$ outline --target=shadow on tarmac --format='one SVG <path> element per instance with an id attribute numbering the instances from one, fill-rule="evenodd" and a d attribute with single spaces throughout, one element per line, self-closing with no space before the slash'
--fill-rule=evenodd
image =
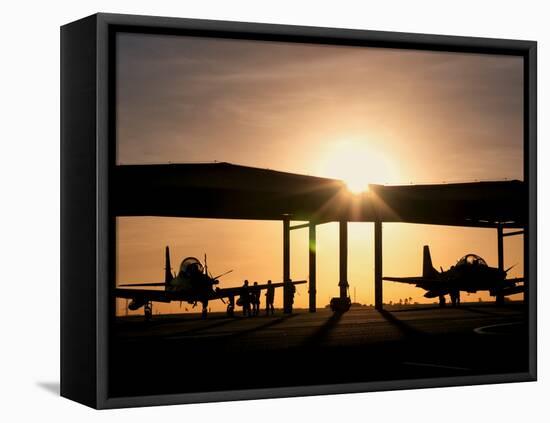
<path id="1" fill-rule="evenodd" d="M 326 339 L 330 333 L 335 327 L 341 319 L 342 314 L 338 313 L 335 313 L 328 318 L 327 321 L 320 326 L 304 343 L 304 347 L 315 347 L 323 343 Z"/>
<path id="2" fill-rule="evenodd" d="M 404 336 L 416 336 L 423 335 L 423 332 L 419 331 L 408 324 L 397 318 L 391 312 L 384 310 L 379 310 L 379 314 L 384 318 L 391 324 L 397 328 Z"/>

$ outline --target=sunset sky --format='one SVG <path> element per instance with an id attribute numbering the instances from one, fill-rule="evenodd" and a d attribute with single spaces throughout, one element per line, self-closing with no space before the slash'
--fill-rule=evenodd
<path id="1" fill-rule="evenodd" d="M 117 164 L 130 164 L 225 161 L 230 163 L 343 179 L 352 190 L 362 190 L 369 183 L 409 184 L 483 180 L 523 179 L 523 63 L 520 57 L 219 39 L 162 35 L 119 34 L 117 40 Z M 203 257 L 206 252 L 213 274 L 234 268 L 234 272 L 222 279 L 221 286 L 241 285 L 244 279 L 261 282 L 282 279 L 282 225 L 280 221 L 245 221 L 140 217 L 117 219 L 117 283 L 163 281 L 164 247 L 170 245 L 174 269 L 185 256 Z M 445 269 L 469 251 L 483 256 L 491 266 L 497 266 L 496 230 L 405 224 L 384 224 L 383 253 L 384 276 L 411 276 L 421 274 L 422 245 L 430 245 L 434 265 Z M 369 223 L 349 223 L 349 279 L 351 296 L 356 288 L 357 302 L 373 304 L 373 225 Z M 318 305 L 322 307 L 338 292 L 338 235 L 336 222 L 318 226 Z M 291 278 L 308 279 L 307 229 L 291 233 Z M 505 239 L 505 266 L 517 265 L 509 276 L 523 276 L 523 236 Z M 384 302 L 412 297 L 415 302 L 433 302 L 423 297 L 424 291 L 410 286 L 384 282 Z M 307 286 L 299 287 L 296 306 L 307 307 Z M 154 311 L 179 311 L 179 304 L 155 305 Z M 485 294 L 463 295 L 463 301 L 489 297 Z M 211 304 L 212 310 L 222 310 L 226 307 L 218 301 Z M 275 306 L 282 304 L 282 294 L 278 293 Z M 120 314 L 126 301 L 119 300 Z"/>

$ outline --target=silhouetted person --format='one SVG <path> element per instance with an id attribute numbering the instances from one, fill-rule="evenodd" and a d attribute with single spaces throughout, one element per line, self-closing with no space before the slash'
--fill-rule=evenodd
<path id="1" fill-rule="evenodd" d="M 284 300 L 285 308 L 284 312 L 287 313 L 292 313 L 294 298 L 294 297 L 296 290 L 295 285 L 291 282 L 293 281 L 289 279 L 288 281 L 285 281 L 284 292 Z"/>
<path id="2" fill-rule="evenodd" d="M 254 282 L 253 286 L 251 289 L 251 295 L 252 311 L 252 315 L 256 317 L 259 313 L 260 301 L 260 297 L 261 291 L 258 286 L 258 282 Z"/>
<path id="3" fill-rule="evenodd" d="M 248 280 L 245 280 L 240 292 L 240 301 L 243 308 L 243 315 L 246 316 L 251 316 L 250 300 L 250 291 L 249 284 Z"/>
<path id="4" fill-rule="evenodd" d="M 270 315 L 269 314 L 273 315 L 274 313 L 274 307 L 273 302 L 274 304 L 275 289 L 272 285 L 272 281 L 268 279 L 267 285 L 268 285 L 265 296 L 266 296 L 266 315 Z"/>

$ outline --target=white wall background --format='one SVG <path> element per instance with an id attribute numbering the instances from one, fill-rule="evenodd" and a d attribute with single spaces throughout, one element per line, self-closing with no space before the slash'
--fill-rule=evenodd
<path id="1" fill-rule="evenodd" d="M 308 419 L 322 421 L 430 421 L 462 422 L 466 419 L 506 422 L 541 421 L 548 415 L 549 367 L 545 357 L 548 352 L 549 338 L 546 330 L 550 317 L 547 261 L 550 235 L 549 225 L 541 219 L 539 229 L 539 382 L 530 383 L 317 397 L 164 407 L 96 412 L 61 398 L 56 394 L 59 376 L 59 26 L 97 11 L 260 22 L 538 40 L 539 46 L 539 216 L 549 215 L 549 117 L 550 33 L 545 2 L 539 1 L 397 1 L 390 2 L 346 1 L 218 1 L 210 0 L 173 2 L 160 0 L 17 2 L 2 3 L 0 100 L 2 109 L 0 129 L 0 280 L 2 285 L 0 291 L 0 421 L 20 421 L 70 419 L 78 422 L 129 419 L 136 421 L 245 421 L 278 422 Z"/>

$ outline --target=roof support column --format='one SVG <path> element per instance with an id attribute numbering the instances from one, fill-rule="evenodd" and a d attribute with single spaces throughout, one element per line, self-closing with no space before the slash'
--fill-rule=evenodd
<path id="1" fill-rule="evenodd" d="M 504 272 L 504 248 L 503 243 L 504 239 L 503 228 L 500 224 L 497 227 L 497 243 L 498 263 L 498 267 L 499 271 Z M 504 297 L 501 293 L 497 292 L 496 297 L 496 304 L 504 304 Z"/>
<path id="2" fill-rule="evenodd" d="M 383 295 L 382 272 L 382 221 L 374 221 L 374 275 L 375 307 L 378 311 L 383 309 Z"/>
<path id="3" fill-rule="evenodd" d="M 316 227 L 315 223 L 309 222 L 309 287 L 308 291 L 309 295 L 309 312 L 316 312 Z"/>
<path id="4" fill-rule="evenodd" d="M 498 269 L 502 271 L 504 270 L 504 257 L 503 242 L 504 238 L 503 233 L 503 228 L 500 224 L 497 227 L 497 237 L 498 259 Z"/>
<path id="5" fill-rule="evenodd" d="M 339 264 L 340 276 L 339 286 L 340 290 L 340 298 L 345 300 L 348 296 L 348 283 L 347 279 L 348 263 L 348 227 L 347 221 L 339 221 L 339 256 L 340 260 Z"/>
<path id="6" fill-rule="evenodd" d="M 283 218 L 283 282 L 286 282 L 290 281 L 290 216 L 286 214 Z M 283 307 L 284 313 L 291 313 L 291 308 L 292 306 L 289 302 L 288 287 L 286 283 L 283 288 Z"/>

